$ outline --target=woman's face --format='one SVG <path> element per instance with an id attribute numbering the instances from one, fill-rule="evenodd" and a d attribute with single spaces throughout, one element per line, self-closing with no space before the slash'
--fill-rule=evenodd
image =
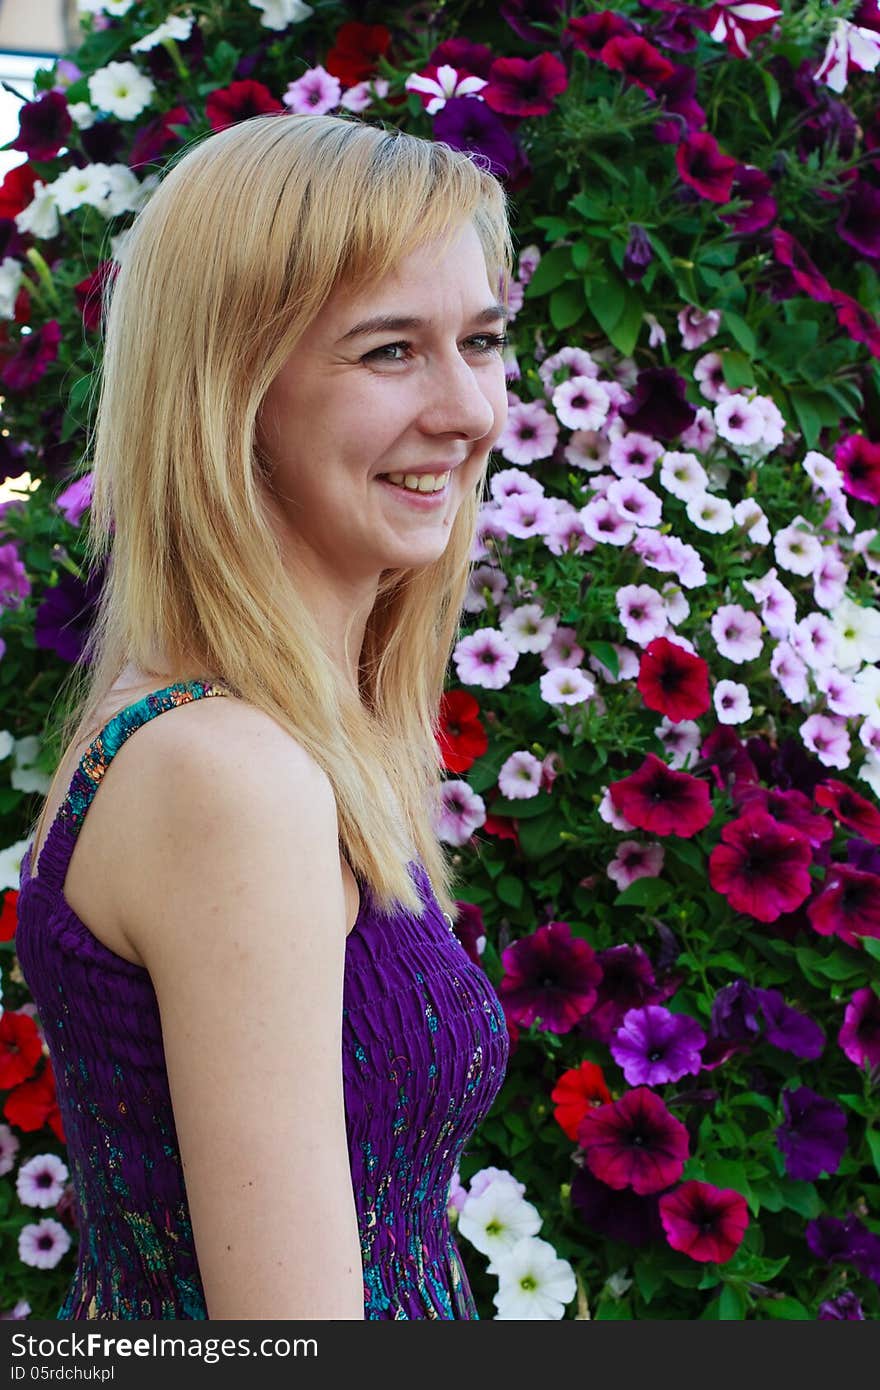
<path id="1" fill-rule="evenodd" d="M 475 488 L 507 416 L 506 384 L 498 337 L 504 333 L 503 315 L 489 282 L 480 240 L 468 222 L 443 256 L 432 263 L 433 243 L 411 253 L 386 278 L 356 295 L 338 288 L 317 316 L 270 387 L 260 410 L 261 450 L 271 466 L 272 508 L 290 555 L 319 570 L 355 582 L 376 579 L 384 569 L 418 567 L 434 562 L 445 550 L 456 513 L 466 495 Z M 449 475 L 439 493 L 412 492 L 387 480 L 387 475 L 424 472 Z M 366 327 L 365 320 L 408 320 Z"/>

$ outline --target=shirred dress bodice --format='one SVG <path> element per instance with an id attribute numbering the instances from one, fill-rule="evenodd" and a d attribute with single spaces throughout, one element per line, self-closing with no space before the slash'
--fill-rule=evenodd
<path id="1" fill-rule="evenodd" d="M 142 723 L 190 700 L 231 693 L 219 682 L 187 681 L 157 691 L 119 712 L 99 733 L 81 760 L 47 837 L 33 878 L 29 845 L 21 864 L 16 951 L 46 1038 L 57 1088 L 80 1235 L 77 1269 L 57 1318 L 202 1319 L 207 1317 L 170 1096 L 157 998 L 147 969 L 117 955 L 97 939 L 64 899 L 64 881 L 82 821 L 116 750 Z M 348 1148 L 362 1252 L 365 1319 L 472 1319 L 478 1316 L 446 1214 L 451 1177 L 467 1141 L 488 1112 L 503 1081 L 510 1044 L 501 1005 L 484 971 L 470 960 L 442 912 L 420 860 L 407 866 L 423 900 L 423 911 L 382 913 L 362 880 L 359 916 L 345 943 L 342 1062 Z"/>

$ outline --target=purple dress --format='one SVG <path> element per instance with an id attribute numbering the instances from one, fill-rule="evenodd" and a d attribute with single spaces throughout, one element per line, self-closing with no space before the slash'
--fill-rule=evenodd
<path id="1" fill-rule="evenodd" d="M 82 759 L 41 851 L 36 878 L 30 878 L 30 845 L 22 861 L 16 951 L 43 1028 L 56 1081 L 80 1235 L 78 1266 L 58 1319 L 207 1319 L 170 1097 L 157 999 L 147 969 L 125 960 L 99 942 L 63 898 L 63 883 L 83 819 L 116 750 L 144 722 L 193 699 L 232 693 L 217 682 L 189 681 L 155 692 L 119 712 L 97 736 Z M 441 910 L 420 861 L 408 864 L 423 901 L 423 912 L 381 913 L 363 881 L 357 922 L 346 941 L 342 1049 L 348 1147 L 362 1252 L 365 1319 L 472 1319 L 478 1316 L 446 1214 L 450 1180 L 463 1148 L 489 1109 L 503 1081 L 510 1046 L 503 1011 L 486 974 L 467 957 Z"/>

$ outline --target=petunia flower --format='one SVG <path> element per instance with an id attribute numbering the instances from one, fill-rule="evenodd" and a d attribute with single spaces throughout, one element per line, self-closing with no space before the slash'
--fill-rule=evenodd
<path id="1" fill-rule="evenodd" d="M 488 749 L 488 737 L 485 727 L 479 719 L 480 707 L 475 697 L 463 690 L 449 690 L 444 693 L 441 703 L 437 739 L 444 765 L 447 771 L 458 773 L 466 772 Z"/>
<path id="2" fill-rule="evenodd" d="M 72 1243 L 72 1239 L 68 1231 L 57 1221 L 52 1218 L 43 1218 L 40 1222 L 25 1225 L 20 1231 L 18 1237 L 18 1253 L 22 1262 L 30 1266 L 41 1269 L 54 1268 L 68 1251 Z"/>
<path id="3" fill-rule="evenodd" d="M 594 430 L 599 428 L 605 420 L 610 406 L 610 397 L 602 385 L 592 377 L 572 376 L 557 386 L 553 392 L 552 403 L 559 419 L 566 427 L 575 430 Z"/>
<path id="4" fill-rule="evenodd" d="M 576 1296 L 577 1284 L 574 1272 L 569 1262 L 558 1257 L 551 1243 L 534 1236 L 526 1236 L 510 1249 L 494 1257 L 492 1267 L 498 1278 L 498 1290 L 493 1296 L 493 1303 L 497 1309 L 496 1320 L 558 1320 L 563 1317 L 565 1306 Z"/>
<path id="5" fill-rule="evenodd" d="M 474 1247 L 493 1261 L 514 1247 L 523 1236 L 535 1234 L 541 1227 L 541 1217 L 534 1205 L 526 1201 L 512 1182 L 495 1180 L 477 1194 L 471 1193 L 466 1199 L 459 1214 L 457 1229 Z"/>
<path id="6" fill-rule="evenodd" d="M 576 1141 L 580 1122 L 584 1115 L 591 1107 L 611 1103 L 611 1098 L 601 1068 L 595 1063 L 586 1060 L 577 1067 L 565 1071 L 558 1079 L 549 1096 L 555 1105 L 554 1115 L 557 1122 L 570 1140 Z"/>
<path id="7" fill-rule="evenodd" d="M 651 1194 L 640 1196 L 629 1188 L 615 1190 L 595 1177 L 586 1166 L 575 1171 L 571 1186 L 571 1198 L 572 1206 L 590 1230 L 609 1240 L 641 1247 L 659 1240 L 663 1234 L 659 1216 L 657 1195 Z"/>
<path id="8" fill-rule="evenodd" d="M 529 464 L 552 454 L 558 440 L 558 423 L 541 401 L 514 404 L 509 408 L 505 427 L 494 446 L 509 462 L 519 465 Z"/>
<path id="9" fill-rule="evenodd" d="M 289 83 L 281 100 L 292 114 L 325 114 L 336 109 L 340 104 L 342 89 L 339 79 L 331 74 L 321 64 L 307 70 L 297 79 Z"/>
<path id="10" fill-rule="evenodd" d="M 814 798 L 817 805 L 830 809 L 838 821 L 858 831 L 860 835 L 874 845 L 880 845 L 880 810 L 871 802 L 854 791 L 845 784 L 834 779 L 829 779 L 816 786 L 814 793 Z"/>
<path id="11" fill-rule="evenodd" d="M 487 83 L 484 79 L 468 74 L 460 74 L 447 63 L 437 67 L 431 64 L 422 73 L 411 73 L 404 82 L 405 90 L 416 92 L 421 98 L 427 114 L 434 115 L 452 98 L 475 98 L 482 100 L 481 94 Z"/>
<path id="12" fill-rule="evenodd" d="M 847 1146 L 846 1116 L 842 1107 L 818 1094 L 809 1087 L 803 1086 L 795 1089 L 787 1088 L 782 1091 L 782 1103 L 785 1120 L 776 1130 L 777 1143 L 785 1158 L 785 1169 L 787 1176 L 795 1180 L 812 1181 L 823 1173 L 832 1174 L 837 1171 Z"/>
<path id="13" fill-rule="evenodd" d="M 721 313 L 717 310 L 704 311 L 693 305 L 686 305 L 678 314 L 677 321 L 682 340 L 682 345 L 687 351 L 699 348 L 717 334 L 721 324 Z"/>
<path id="14" fill-rule="evenodd" d="M 648 435 L 633 429 L 614 436 L 610 441 L 607 458 L 609 465 L 620 479 L 632 478 L 637 480 L 651 477 L 656 463 L 663 453 L 662 445 Z"/>
<path id="15" fill-rule="evenodd" d="M 651 44 L 639 35 L 618 35 L 610 38 L 596 56 L 600 62 L 613 70 L 621 72 L 625 80 L 639 86 L 652 97 L 674 73 L 674 66 Z"/>
<path id="16" fill-rule="evenodd" d="M 537 928 L 532 934 L 508 946 L 502 953 L 503 976 L 499 986 L 499 994 L 506 1012 L 521 1026 L 536 1024 L 539 1028 L 559 1034 L 569 1032 L 577 1021 L 589 1012 L 595 1002 L 601 970 L 592 947 L 583 938 L 573 937 L 568 923 L 555 921 Z"/>
<path id="17" fill-rule="evenodd" d="M 680 1178 L 689 1150 L 688 1134 L 685 1126 L 671 1115 L 661 1099 L 644 1085 L 625 1093 L 618 1101 L 588 1111 L 579 1125 L 578 1137 L 590 1173 L 616 1190 L 631 1187 L 639 1196 L 661 1191 Z"/>
<path id="18" fill-rule="evenodd" d="M 69 1170 L 57 1154 L 47 1153 L 34 1156 L 21 1165 L 16 1176 L 16 1189 L 18 1197 L 23 1205 L 44 1208 L 56 1206 L 62 1195 L 69 1176 Z"/>
<path id="19" fill-rule="evenodd" d="M 654 258 L 654 253 L 651 241 L 644 227 L 636 223 L 630 223 L 629 237 L 622 264 L 623 275 L 632 283 L 640 283 Z M 654 318 L 652 325 L 652 336 L 654 340 L 648 344 L 654 346 L 658 345 L 657 333 L 663 333 L 662 329 Z M 664 333 L 660 341 L 665 341 Z"/>
<path id="20" fill-rule="evenodd" d="M 233 82 L 225 88 L 219 88 L 210 92 L 205 101 L 205 114 L 212 129 L 216 131 L 254 116 L 285 112 L 285 107 L 272 94 L 265 84 L 255 80 L 247 79 Z"/>
<path id="21" fill-rule="evenodd" d="M 654 439 L 669 442 L 692 424 L 696 415 L 696 409 L 688 403 L 685 396 L 685 380 L 672 368 L 645 368 L 639 372 L 632 400 L 620 408 L 620 414 L 629 428 L 646 434 Z"/>
<path id="22" fill-rule="evenodd" d="M 843 489 L 848 495 L 875 506 L 880 506 L 880 443 L 875 443 L 860 435 L 849 435 L 839 441 L 835 451 L 834 461 L 841 475 Z"/>
<path id="23" fill-rule="evenodd" d="M 0 1176 L 4 1176 L 12 1170 L 15 1164 L 16 1156 L 20 1148 L 20 1141 L 9 1126 L 4 1123 L 0 1123 Z M 606 1095 L 603 1099 L 610 1101 L 610 1095 Z M 570 1137 L 576 1138 L 576 1134 Z"/>
<path id="24" fill-rule="evenodd" d="M 668 834 L 689 838 L 708 825 L 714 813 L 706 784 L 689 774 L 674 771 L 653 754 L 648 753 L 638 771 L 625 778 L 610 784 L 609 790 L 614 806 L 637 828 L 661 835 Z"/>
<path id="25" fill-rule="evenodd" d="M 485 801 L 467 783 L 459 779 L 447 779 L 440 785 L 440 805 L 435 824 L 437 836 L 446 843 L 459 846 L 467 843 L 476 829 L 484 824 L 486 817 Z"/>
<path id="26" fill-rule="evenodd" d="M 710 629 L 720 654 L 735 665 L 757 660 L 762 650 L 761 624 L 757 615 L 738 604 L 726 604 L 717 609 L 711 620 Z"/>
<path id="27" fill-rule="evenodd" d="M 7 358 L 0 374 L 0 382 L 11 391 L 29 391 L 44 377 L 50 364 L 57 359 L 61 340 L 61 327 L 57 319 L 46 320 L 38 329 L 21 338 L 17 352 Z"/>
<path id="28" fill-rule="evenodd" d="M 819 1306 L 817 1314 L 818 1320 L 865 1320 L 865 1314 L 860 1300 L 852 1290 L 845 1289 L 835 1296 L 822 1302 Z"/>
<path id="29" fill-rule="evenodd" d="M 607 1044 L 621 1024 L 625 1014 L 631 1009 L 662 1002 L 676 989 L 675 981 L 659 984 L 656 980 L 652 963 L 643 948 L 635 944 L 624 944 L 597 952 L 597 959 L 602 969 L 602 978 L 599 983 L 596 1002 L 590 1013 L 577 1024 L 576 1031 L 582 1036 Z"/>
<path id="30" fill-rule="evenodd" d="M 816 754 L 823 766 L 846 770 L 850 762 L 849 754 L 851 743 L 845 720 L 838 716 L 829 714 L 815 714 L 808 717 L 800 726 L 799 731 L 806 747 Z"/>
<path id="31" fill-rule="evenodd" d="M 739 725 L 751 718 L 753 713 L 748 687 L 740 683 L 729 680 L 718 681 L 713 692 L 713 702 L 719 721 L 724 724 Z"/>
<path id="32" fill-rule="evenodd" d="M 25 152 L 29 160 L 41 161 L 53 159 L 67 143 L 73 127 L 66 97 L 55 89 L 43 92 L 33 101 L 25 101 L 19 109 L 19 133 L 8 147 Z"/>
<path id="33" fill-rule="evenodd" d="M 761 809 L 780 823 L 787 824 L 806 836 L 815 849 L 829 841 L 834 834 L 828 819 L 813 812 L 810 800 L 805 794 L 792 787 L 786 791 L 756 785 L 738 784 L 733 791 L 734 798 L 740 810 Z"/>
<path id="34" fill-rule="evenodd" d="M 505 123 L 505 119 L 492 110 L 479 94 L 468 96 L 450 96 L 434 118 L 433 138 L 449 145 L 453 148 L 479 154 L 488 161 L 489 171 L 499 178 L 509 178 L 528 167 L 523 154 Z"/>
<path id="35" fill-rule="evenodd" d="M 536 796 L 541 789 L 542 773 L 542 763 L 526 750 L 521 750 L 510 755 L 501 766 L 498 773 L 498 786 L 506 799 L 527 799 Z"/>
<path id="36" fill-rule="evenodd" d="M 610 10 L 598 12 L 569 19 L 564 34 L 566 38 L 571 40 L 574 47 L 594 58 L 598 58 L 605 45 L 613 38 L 623 36 L 633 36 L 637 33 L 631 22 L 621 14 Z"/>
<path id="37" fill-rule="evenodd" d="M 509 683 L 511 673 L 519 659 L 519 654 L 511 642 L 496 628 L 486 626 L 460 640 L 453 652 L 453 660 L 459 680 L 463 685 L 475 685 L 490 689 L 499 689 Z"/>
<path id="38" fill-rule="evenodd" d="M 750 810 L 722 827 L 720 844 L 711 852 L 709 859 L 709 876 L 712 887 L 726 897 L 732 908 L 765 922 L 775 921 L 782 913 L 794 911 L 809 897 L 811 889 L 809 866 L 812 860 L 812 850 L 807 837 L 791 827 L 782 825 L 761 810 Z"/>
<path id="39" fill-rule="evenodd" d="M 663 870 L 664 856 L 663 847 L 658 843 L 645 843 L 627 839 L 619 844 L 614 857 L 607 866 L 606 873 L 621 892 L 634 882 L 646 877 L 653 878 L 658 877 Z"/>
<path id="40" fill-rule="evenodd" d="M 868 986 L 854 992 L 844 1014 L 844 1020 L 838 1035 L 838 1042 L 845 1055 L 860 1069 L 867 1065 L 872 1069 L 880 1067 L 880 1000 L 872 987 Z"/>
<path id="41" fill-rule="evenodd" d="M 0 1089 L 7 1090 L 17 1086 L 33 1074 L 42 1053 L 42 1044 L 34 1021 L 26 1013 L 5 1009 L 0 1017 Z"/>
<path id="42" fill-rule="evenodd" d="M 680 177 L 703 198 L 719 203 L 730 202 L 734 177 L 738 167 L 737 161 L 722 152 L 714 136 L 704 130 L 688 134 L 681 142 L 676 152 L 675 161 Z"/>
<path id="43" fill-rule="evenodd" d="M 694 365 L 692 370 L 694 378 L 702 395 L 709 401 L 716 402 L 732 393 L 726 383 L 723 367 L 723 358 L 720 353 L 713 351 L 701 356 Z M 712 434 L 713 440 L 716 433 L 713 419 Z"/>
<path id="44" fill-rule="evenodd" d="M 744 1196 L 732 1189 L 722 1189 L 701 1181 L 692 1180 L 684 1183 L 673 1192 L 664 1194 L 659 1200 L 660 1217 L 669 1245 L 699 1262 L 724 1263 L 734 1255 L 741 1243 L 748 1225 L 748 1208 Z"/>
<path id="45" fill-rule="evenodd" d="M 550 115 L 556 100 L 568 87 L 568 78 L 565 66 L 556 54 L 545 50 L 534 58 L 502 57 L 494 60 L 489 71 L 488 84 L 479 93 L 488 106 L 502 116 L 521 118 Z"/>
<path id="46" fill-rule="evenodd" d="M 843 93 L 847 84 L 849 69 L 872 72 L 880 65 L 880 35 L 840 17 L 835 20 L 822 61 L 814 73 L 814 81 L 826 83 L 835 93 Z"/>
<path id="47" fill-rule="evenodd" d="M 865 936 L 880 940 L 880 876 L 841 864 L 835 864 L 829 871 L 820 892 L 808 905 L 807 914 L 814 930 L 823 935 L 836 935 L 849 945 L 858 946 L 858 937 Z"/>
<path id="48" fill-rule="evenodd" d="M 681 769 L 696 761 L 701 739 L 699 727 L 694 720 L 682 720 L 675 722 L 664 715 L 660 725 L 654 729 L 654 733 L 663 745 L 668 765 L 677 770 Z"/>
<path id="49" fill-rule="evenodd" d="M 664 715 L 673 721 L 698 718 L 708 710 L 710 703 L 707 663 L 703 659 L 684 650 L 681 646 L 661 635 L 652 640 L 646 647 L 641 657 L 637 687 L 647 707 Z"/>
<path id="50" fill-rule="evenodd" d="M 880 190 L 863 178 L 858 178 L 849 187 L 842 214 L 836 225 L 837 235 L 870 261 L 880 259 Z"/>
<path id="51" fill-rule="evenodd" d="M 699 1072 L 701 1066 L 700 1053 L 706 1042 L 706 1035 L 694 1020 L 685 1015 L 672 1013 L 661 1005 L 647 1005 L 627 1011 L 610 1045 L 611 1054 L 622 1069 L 628 1084 L 653 1086 L 679 1080 L 682 1076 Z"/>
<path id="52" fill-rule="evenodd" d="M 796 286 L 816 302 L 832 302 L 836 293 L 803 248 L 792 235 L 781 228 L 777 227 L 772 230 L 771 240 L 774 257 L 777 263 L 787 268 Z"/>

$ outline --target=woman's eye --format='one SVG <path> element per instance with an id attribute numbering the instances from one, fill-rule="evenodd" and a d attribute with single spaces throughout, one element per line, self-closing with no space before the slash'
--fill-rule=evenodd
<path id="1" fill-rule="evenodd" d="M 474 350 L 481 355 L 501 350 L 508 343 L 508 336 L 504 334 L 479 334 L 471 337 L 467 342 L 474 345 Z M 405 359 L 401 357 L 385 355 L 399 351 L 408 353 L 412 347 L 409 342 L 404 341 L 386 345 L 373 350 L 365 355 L 364 361 L 372 360 L 392 362 L 399 362 Z"/>

